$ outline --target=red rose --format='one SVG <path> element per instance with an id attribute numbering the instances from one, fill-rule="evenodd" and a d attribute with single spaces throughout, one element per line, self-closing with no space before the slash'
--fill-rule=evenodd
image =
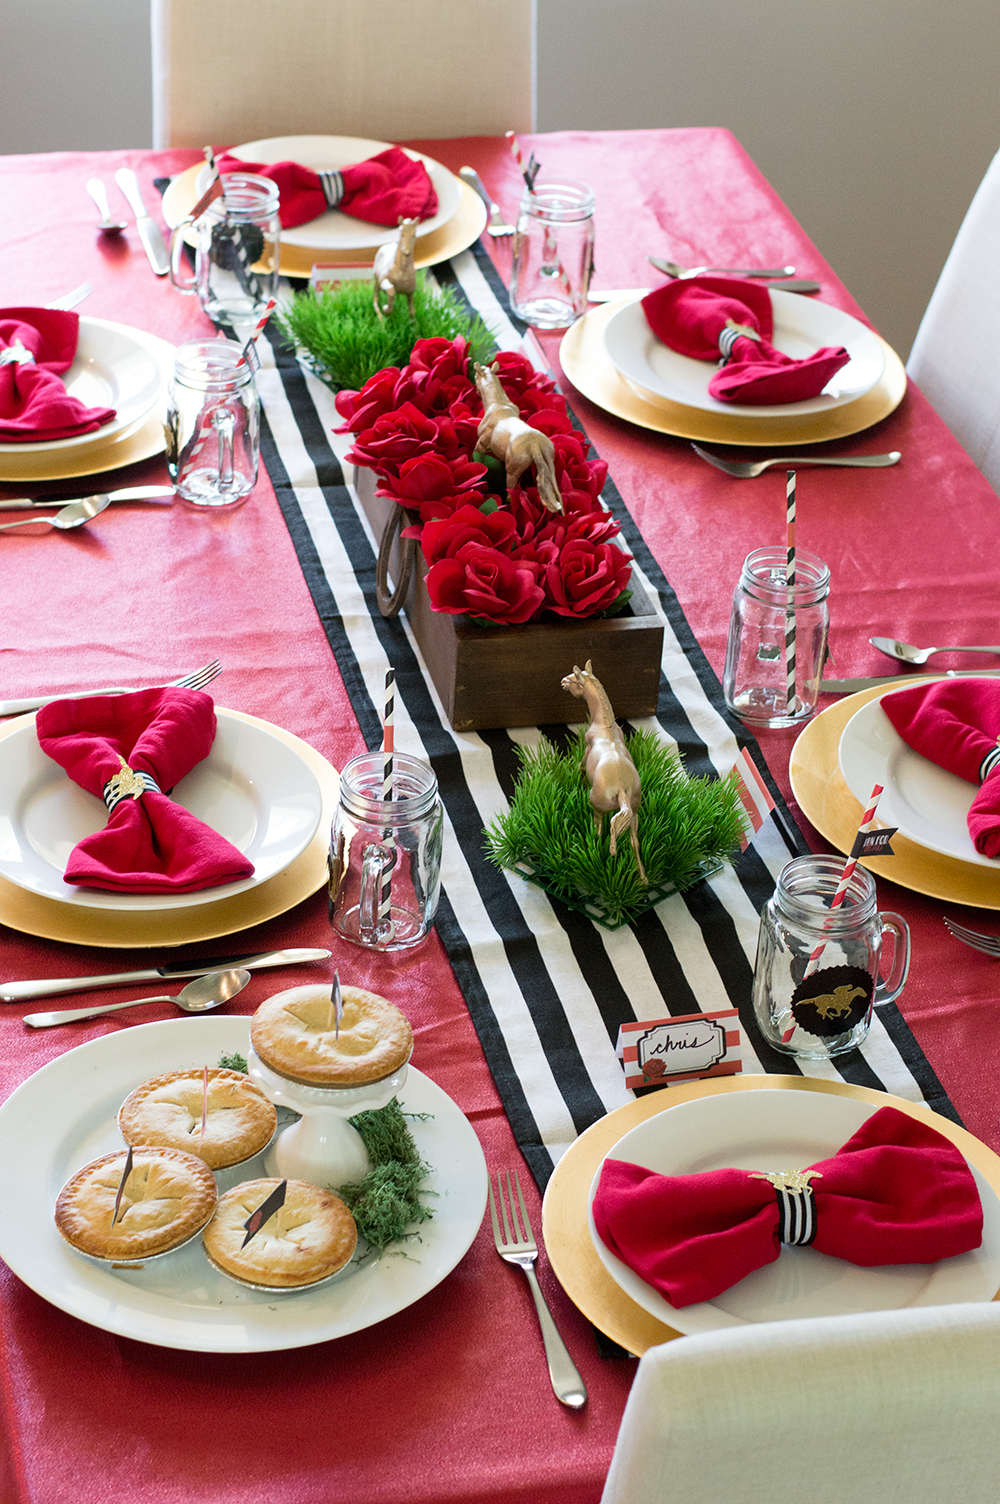
<path id="1" fill-rule="evenodd" d="M 416 455 L 438 453 L 440 436 L 437 423 L 421 412 L 410 402 L 379 416 L 373 426 L 359 433 L 346 458 L 351 463 L 369 466 L 383 477 L 396 476 L 402 463 Z"/>
<path id="2" fill-rule="evenodd" d="M 544 601 L 544 592 L 537 583 L 534 570 L 530 565 L 518 564 L 497 549 L 467 542 L 455 558 L 445 558 L 432 565 L 426 576 L 426 584 L 433 609 L 449 614 L 466 614 L 487 619 L 500 624 L 525 622 L 539 610 Z"/>
<path id="3" fill-rule="evenodd" d="M 608 467 L 607 462 L 599 459 L 589 460 L 586 456 L 587 444 L 574 432 L 551 435 L 555 452 L 555 470 L 562 490 L 569 491 L 583 491 L 595 498 L 599 497 L 607 477 Z"/>
<path id="4" fill-rule="evenodd" d="M 422 528 L 412 527 L 404 530 L 404 536 L 418 536 L 427 562 L 431 564 L 442 558 L 455 556 L 467 542 L 477 543 L 509 554 L 517 538 L 516 526 L 510 513 L 502 508 L 486 514 L 474 505 L 462 505 L 446 517 L 428 520 Z"/>
<path id="5" fill-rule="evenodd" d="M 562 549 L 570 539 L 582 538 L 594 543 L 606 543 L 620 533 L 620 526 L 611 514 L 602 510 L 560 516 L 547 514 L 547 519 L 535 528 L 534 538 L 539 541 L 552 541 L 558 550 Z"/>
<path id="6" fill-rule="evenodd" d="M 544 581 L 547 607 L 560 615 L 574 617 L 588 617 L 608 609 L 628 585 L 631 572 L 631 561 L 617 546 L 607 543 L 594 543 L 585 538 L 572 538 L 566 542 L 554 562 L 546 567 Z"/>
<path id="7" fill-rule="evenodd" d="M 448 515 L 459 506 L 474 503 L 487 469 L 485 465 L 458 457 L 450 462 L 437 455 L 424 454 L 405 461 L 400 467 L 397 477 L 385 477 L 376 494 L 391 497 L 411 509 L 419 510 L 422 520 L 427 521 L 434 517 Z"/>
<path id="8" fill-rule="evenodd" d="M 468 375 L 469 347 L 465 338 L 457 337 L 453 340 L 438 338 L 421 340 L 414 346 L 408 366 L 401 372 L 396 391 L 397 401 L 411 401 L 425 413 L 445 413 L 454 402 L 475 396 L 475 388 Z"/>
<path id="9" fill-rule="evenodd" d="M 399 368 L 387 367 L 375 373 L 364 385 L 360 391 L 342 390 L 336 394 L 335 403 L 337 410 L 346 420 L 344 425 L 335 431 L 359 433 L 373 424 L 379 416 L 394 409 L 398 405 L 395 398 L 395 389 L 400 373 Z"/>

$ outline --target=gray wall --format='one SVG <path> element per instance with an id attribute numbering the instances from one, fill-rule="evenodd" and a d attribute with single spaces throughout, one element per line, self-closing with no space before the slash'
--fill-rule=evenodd
<path id="1" fill-rule="evenodd" d="M 1000 140 L 1000 7 L 995 0 L 539 0 L 538 129 L 723 125 L 733 130 L 881 331 L 904 358 L 964 211 Z M 151 143 L 148 0 L 0 0 L 0 152 L 147 146 Z"/>

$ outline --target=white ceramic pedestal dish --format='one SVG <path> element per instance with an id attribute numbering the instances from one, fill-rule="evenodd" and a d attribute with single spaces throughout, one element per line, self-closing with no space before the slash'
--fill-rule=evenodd
<path id="1" fill-rule="evenodd" d="M 307 1181 L 334 1190 L 345 1184 L 360 1182 L 372 1167 L 361 1137 L 347 1119 L 361 1112 L 385 1107 L 401 1090 L 407 1077 L 407 1062 L 383 1080 L 356 1087 L 316 1087 L 288 1079 L 267 1067 L 251 1047 L 247 1056 L 249 1076 L 275 1106 L 287 1107 L 300 1115 L 300 1120 L 279 1133 L 264 1156 L 268 1175 Z"/>

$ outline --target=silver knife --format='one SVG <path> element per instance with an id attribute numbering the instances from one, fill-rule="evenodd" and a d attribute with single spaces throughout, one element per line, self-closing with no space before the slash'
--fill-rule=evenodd
<path id="1" fill-rule="evenodd" d="M 108 495 L 111 502 L 148 499 L 175 495 L 175 488 L 164 486 L 135 486 L 102 493 Z M 60 507 L 68 501 L 79 499 L 76 495 L 68 497 L 25 497 L 0 500 L 0 510 L 27 509 L 42 507 Z"/>
<path id="2" fill-rule="evenodd" d="M 188 961 L 168 962 L 161 966 L 122 973 L 59 979 L 18 981 L 0 984 L 0 1001 L 11 1002 L 71 992 L 153 981 L 169 977 L 191 977 L 215 970 L 242 967 L 251 970 L 327 960 L 332 956 L 330 950 L 317 948 L 274 950 L 258 954 L 207 958 L 194 962 Z"/>
<path id="3" fill-rule="evenodd" d="M 153 271 L 159 276 L 166 275 L 169 269 L 169 259 L 159 227 L 149 215 L 142 199 L 136 175 L 130 168 L 119 168 L 115 174 L 116 181 L 136 215 L 136 227 Z"/>
<path id="4" fill-rule="evenodd" d="M 923 674 L 893 675 L 886 677 L 863 677 L 839 680 L 821 680 L 819 686 L 820 693 L 850 694 L 877 687 L 893 686 L 900 687 L 908 683 L 947 677 L 1000 677 L 1000 670 L 986 671 L 969 670 L 965 672 L 957 671 L 950 671 L 945 674 Z"/>

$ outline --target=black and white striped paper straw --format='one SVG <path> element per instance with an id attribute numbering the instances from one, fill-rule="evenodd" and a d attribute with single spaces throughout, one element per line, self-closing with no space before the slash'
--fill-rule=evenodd
<path id="1" fill-rule="evenodd" d="M 385 680 L 384 727 L 383 746 L 383 802 L 389 803 L 393 800 L 394 779 L 394 668 L 386 669 Z M 379 909 L 378 937 L 386 944 L 391 937 L 391 874 L 394 863 L 394 846 L 391 827 L 387 827 L 385 844 L 390 858 L 383 869 Z"/>

